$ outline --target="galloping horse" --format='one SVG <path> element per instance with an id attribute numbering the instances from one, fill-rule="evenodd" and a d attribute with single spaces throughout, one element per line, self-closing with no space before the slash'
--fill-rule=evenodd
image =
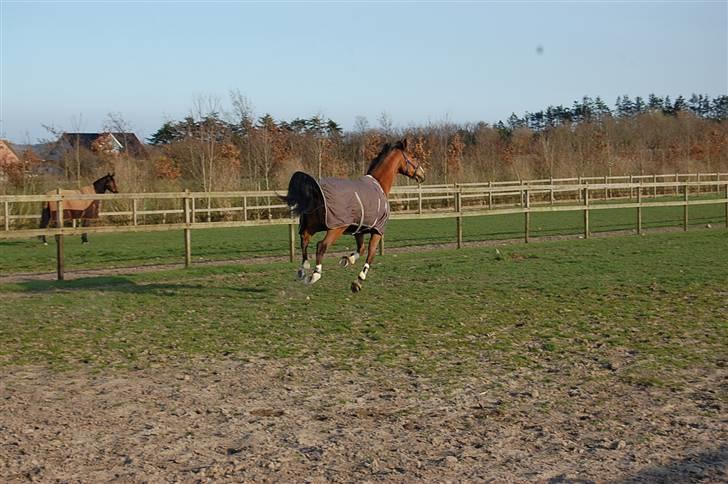
<path id="1" fill-rule="evenodd" d="M 88 226 L 88 220 L 99 216 L 100 200 L 64 200 L 63 209 L 63 220 L 82 219 L 82 226 Z M 114 174 L 109 173 L 95 181 L 92 185 L 83 187 L 79 190 L 61 190 L 59 194 L 64 195 L 103 193 L 107 191 L 114 193 L 118 193 L 117 185 L 114 179 Z M 41 229 L 48 227 L 49 223 L 56 222 L 57 202 L 51 201 L 43 208 L 40 225 Z M 82 243 L 88 243 L 87 233 L 82 233 Z M 41 236 L 42 242 L 47 246 L 47 241 L 45 236 Z M 45 195 L 55 195 L 57 191 L 50 191 Z"/>
<path id="2" fill-rule="evenodd" d="M 383 234 L 389 215 L 389 207 L 387 199 L 397 172 L 421 183 L 426 175 L 419 163 L 415 164 L 407 152 L 407 139 L 391 145 L 386 143 L 380 153 L 370 164 L 366 175 L 358 180 L 349 180 L 326 178 L 318 182 L 308 174 L 301 172 L 294 173 L 289 183 L 287 196 L 281 198 L 300 218 L 299 230 L 302 254 L 302 263 L 298 273 L 298 279 L 312 285 L 321 278 L 323 257 L 329 247 L 344 233 L 354 234 L 358 250 L 341 259 L 340 264 L 345 267 L 354 264 L 364 253 L 364 234 L 370 234 L 367 259 L 357 279 L 350 287 L 353 292 L 360 291 L 373 261 L 377 247 Z M 307 276 L 310 266 L 307 249 L 312 236 L 319 231 L 326 231 L 326 235 L 317 245 L 315 270 Z"/>

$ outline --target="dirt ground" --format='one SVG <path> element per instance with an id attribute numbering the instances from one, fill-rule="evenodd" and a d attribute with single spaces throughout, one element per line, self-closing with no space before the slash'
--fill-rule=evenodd
<path id="1" fill-rule="evenodd" d="M 547 362 L 541 370 L 501 370 L 483 362 L 481 374 L 439 382 L 404 369 L 378 368 L 364 375 L 323 361 L 257 361 L 208 360 L 168 362 L 140 370 L 119 370 L 54 372 L 38 367 L 6 367 L 0 370 L 0 480 L 4 482 L 32 481 L 51 482 L 374 482 L 645 482 L 728 481 L 728 418 L 725 396 L 728 391 L 728 370 L 683 376 L 686 384 L 676 387 L 630 385 L 615 377 L 622 364 L 617 358 L 608 368 L 593 362 Z"/>

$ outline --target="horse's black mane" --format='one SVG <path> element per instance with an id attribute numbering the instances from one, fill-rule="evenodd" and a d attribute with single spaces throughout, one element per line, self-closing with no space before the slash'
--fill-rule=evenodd
<path id="1" fill-rule="evenodd" d="M 391 151 L 395 149 L 404 149 L 401 141 L 398 141 L 396 144 L 385 143 L 380 153 L 371 161 L 366 173 L 371 173 L 378 165 L 382 161 L 387 158 Z"/>

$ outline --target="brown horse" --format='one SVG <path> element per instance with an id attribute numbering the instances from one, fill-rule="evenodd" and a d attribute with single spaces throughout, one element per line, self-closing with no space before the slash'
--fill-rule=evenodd
<path id="1" fill-rule="evenodd" d="M 88 220 L 98 218 L 99 214 L 100 204 L 99 200 L 72 200 L 64 201 L 63 208 L 63 221 L 68 220 L 81 219 L 83 227 L 88 226 Z M 89 194 L 98 194 L 107 192 L 118 193 L 117 185 L 114 178 L 114 174 L 109 173 L 95 181 L 92 185 L 83 187 L 79 190 L 61 190 L 61 195 Z M 42 229 L 48 227 L 49 223 L 55 223 L 56 219 L 57 206 L 57 202 L 51 201 L 44 206 L 41 218 L 40 227 Z M 82 243 L 88 243 L 87 233 L 82 233 Z M 47 246 L 47 241 L 45 236 L 41 236 L 42 242 Z M 46 192 L 46 195 L 56 195 L 56 191 Z"/>
<path id="2" fill-rule="evenodd" d="M 299 230 L 302 254 L 302 262 L 298 274 L 298 279 L 312 285 L 321 278 L 323 257 L 329 247 L 344 233 L 354 234 L 358 250 L 341 259 L 340 264 L 345 267 L 354 264 L 364 253 L 364 235 L 370 234 L 367 259 L 357 279 L 350 287 L 353 292 L 360 291 L 375 256 L 376 248 L 382 237 L 389 215 L 389 207 L 387 199 L 397 173 L 402 174 L 421 183 L 426 175 L 419 163 L 414 163 L 407 151 L 407 140 L 403 139 L 393 145 L 385 144 L 378 156 L 370 163 L 366 176 L 356 180 L 347 180 L 328 178 L 317 181 L 307 173 L 295 172 L 289 183 L 287 196 L 281 198 L 300 218 Z M 307 249 L 312 236 L 319 231 L 326 231 L 326 235 L 317 245 L 315 270 L 309 276 L 307 272 L 310 268 Z"/>

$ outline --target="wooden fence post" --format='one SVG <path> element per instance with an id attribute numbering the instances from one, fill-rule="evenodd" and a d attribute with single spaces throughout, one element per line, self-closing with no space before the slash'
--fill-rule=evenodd
<path id="1" fill-rule="evenodd" d="M 553 205 L 555 200 L 553 177 L 550 177 L 550 205 Z"/>
<path id="2" fill-rule="evenodd" d="M 137 226 L 138 224 L 137 203 L 137 199 L 133 199 L 132 202 L 132 220 L 133 226 Z"/>
<path id="3" fill-rule="evenodd" d="M 456 218 L 457 238 L 457 247 L 459 250 L 462 246 L 462 239 L 463 241 L 462 232 L 462 194 L 460 189 L 458 187 L 458 191 L 455 193 L 456 199 L 455 207 L 459 217 Z"/>
<path id="4" fill-rule="evenodd" d="M 191 231 L 190 227 L 191 221 L 190 204 L 189 189 L 186 188 L 184 198 L 184 215 L 185 225 L 184 234 L 185 256 L 185 267 L 190 267 L 192 262 L 191 255 Z"/>
<path id="5" fill-rule="evenodd" d="M 9 203 L 10 202 L 6 201 L 4 203 L 4 225 L 5 231 L 9 231 L 10 227 L 10 223 L 9 225 L 10 220 Z"/>
<path id="6" fill-rule="evenodd" d="M 418 214 L 422 214 L 422 190 L 421 185 L 418 185 Z"/>
<path id="7" fill-rule="evenodd" d="M 701 180 L 701 174 L 699 171 L 697 174 L 698 189 L 698 193 L 699 195 L 702 191 L 700 184 Z"/>
<path id="8" fill-rule="evenodd" d="M 634 178 L 633 175 L 630 175 L 629 178 L 630 187 L 630 191 L 629 200 L 632 201 L 633 197 L 633 188 L 632 186 L 634 182 Z"/>
<path id="9" fill-rule="evenodd" d="M 604 176 L 604 182 L 605 186 L 604 190 L 605 200 L 608 200 L 609 198 L 609 188 L 607 187 L 608 181 L 608 177 L 606 176 Z"/>
<path id="10" fill-rule="evenodd" d="M 525 200 L 524 223 L 524 239 L 525 243 L 529 243 L 530 216 L 530 197 L 529 190 L 525 190 Z"/>
<path id="11" fill-rule="evenodd" d="M 676 173 L 675 175 L 675 179 L 674 192 L 675 196 L 679 195 L 679 184 L 678 186 L 679 180 L 679 174 Z"/>
<path id="12" fill-rule="evenodd" d="M 492 181 L 489 181 L 488 184 L 488 190 L 489 188 L 488 197 L 488 209 L 492 209 L 493 202 L 492 187 Z"/>
<path id="13" fill-rule="evenodd" d="M 57 265 L 57 280 L 61 281 L 64 280 L 64 238 L 62 233 L 55 236 L 56 241 Z M 60 196 L 62 191 L 58 187 L 56 194 L 58 195 L 56 217 L 56 224 L 58 229 L 62 231 L 64 218 L 63 207 L 63 201 Z"/>
<path id="14" fill-rule="evenodd" d="M 244 196 L 243 199 L 243 216 L 244 214 L 243 220 L 246 221 L 248 220 L 247 207 L 247 196 Z"/>
<path id="15" fill-rule="evenodd" d="M 587 239 L 590 237 L 589 220 L 589 188 L 585 187 L 583 190 L 584 214 L 584 238 Z"/>
<path id="16" fill-rule="evenodd" d="M 637 231 L 638 235 L 642 235 L 642 205 L 641 207 L 642 199 L 642 190 L 641 185 L 637 192 L 637 201 L 638 205 L 637 210 Z"/>
<path id="17" fill-rule="evenodd" d="M 688 231 L 688 223 L 689 219 L 688 210 L 689 187 L 688 182 L 685 183 L 684 192 L 684 219 L 683 221 L 684 231 Z"/>
<path id="18" fill-rule="evenodd" d="M 578 196 L 578 200 L 581 201 L 582 199 L 582 191 L 583 190 L 579 189 L 577 191 Z M 582 180 L 580 175 L 578 178 L 578 185 L 581 186 L 582 184 Z"/>

